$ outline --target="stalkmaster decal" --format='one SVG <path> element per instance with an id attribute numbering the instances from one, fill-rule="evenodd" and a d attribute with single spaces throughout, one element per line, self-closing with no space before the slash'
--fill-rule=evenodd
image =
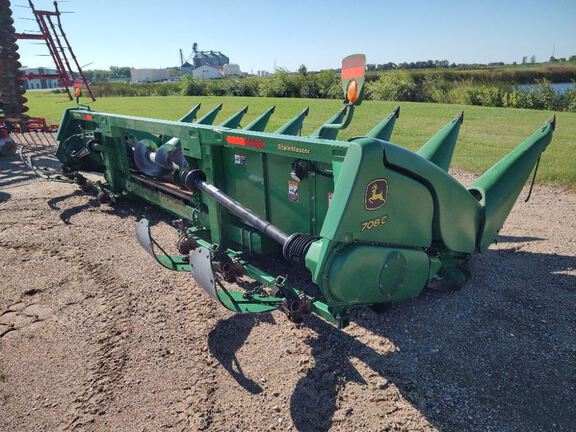
<path id="1" fill-rule="evenodd" d="M 386 202 L 387 198 L 388 188 L 387 181 L 384 179 L 376 179 L 367 184 L 366 188 L 365 197 L 364 201 L 365 209 L 371 211 L 376 210 L 382 207 Z"/>

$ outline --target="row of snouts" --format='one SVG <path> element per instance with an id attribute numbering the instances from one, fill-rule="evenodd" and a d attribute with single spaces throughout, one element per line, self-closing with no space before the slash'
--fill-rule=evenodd
<path id="1" fill-rule="evenodd" d="M 151 140 L 147 139 L 140 140 L 133 146 L 134 156 L 134 161 L 139 170 L 148 176 L 161 177 L 171 174 L 176 170 L 186 168 L 188 164 L 182 153 L 180 138 L 171 138 L 159 147 Z M 432 161 L 446 170 L 450 163 L 460 125 L 463 121 L 463 113 L 460 113 L 446 125 L 416 152 L 427 159 Z M 309 136 L 320 139 L 335 140 L 340 129 L 349 121 L 352 114 L 348 105 L 344 105 L 341 109 L 326 121 L 323 125 Z M 397 118 L 399 117 L 400 107 L 396 107 L 391 113 L 368 132 L 365 137 L 389 141 Z M 200 107 L 200 103 L 178 121 L 202 125 L 212 125 L 221 109 L 223 104 L 218 105 L 200 118 L 196 118 Z M 272 133 L 272 135 L 300 135 L 304 119 L 309 112 L 307 108 Z M 247 125 L 241 128 L 244 131 L 263 132 L 267 125 L 276 107 L 272 106 Z M 240 124 L 249 107 L 245 107 L 216 126 L 221 128 L 240 129 Z"/>
<path id="2" fill-rule="evenodd" d="M 174 170 L 187 167 L 187 163 L 182 154 L 181 144 L 179 138 L 171 138 L 165 143 L 157 147 L 155 143 L 146 139 L 141 140 L 133 146 L 135 165 L 146 175 L 160 177 L 171 174 Z M 328 127 L 341 125 L 347 116 L 350 115 L 348 106 L 344 106 L 328 119 L 323 125 L 309 136 L 324 139 L 336 139 L 339 127 Z M 399 115 L 399 106 L 365 136 L 386 140 L 389 140 L 396 119 Z M 197 113 L 202 105 L 198 104 L 178 121 L 203 125 L 212 125 L 221 109 L 223 104 L 218 105 L 203 116 L 197 119 Z M 293 136 L 300 135 L 304 120 L 310 111 L 308 107 L 272 133 L 278 135 L 284 135 Z M 241 128 L 245 131 L 263 132 L 275 110 L 275 106 L 272 106 L 247 125 Z M 225 128 L 236 129 L 240 127 L 240 123 L 248 110 L 247 106 L 215 126 Z"/>

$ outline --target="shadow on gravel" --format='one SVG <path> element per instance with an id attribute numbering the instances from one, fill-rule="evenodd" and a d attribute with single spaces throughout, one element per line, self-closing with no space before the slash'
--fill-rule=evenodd
<path id="1" fill-rule="evenodd" d="M 524 242 L 541 241 L 545 240 L 544 238 L 527 236 L 513 236 L 499 235 L 497 238 L 497 243 L 519 243 Z"/>
<path id="2" fill-rule="evenodd" d="M 71 224 L 71 218 L 76 215 L 91 208 L 103 207 L 96 198 L 94 193 L 85 193 L 79 189 L 67 194 L 54 197 L 46 201 L 51 210 L 60 211 L 59 218 L 66 224 Z M 143 217 L 148 218 L 151 227 L 161 222 L 170 224 L 176 217 L 170 215 L 160 210 L 156 207 L 150 206 L 137 201 L 133 201 L 129 199 L 121 199 L 112 206 L 107 205 L 102 209 L 109 214 L 122 218 L 132 217 L 138 220 Z M 82 204 L 61 210 L 60 204 L 77 197 L 81 197 L 83 201 Z"/>
<path id="3" fill-rule="evenodd" d="M 38 178 L 20 159 L 18 155 L 17 155 L 0 158 L 0 188 L 4 188 L 17 185 L 20 183 L 32 180 Z M 43 148 L 41 149 L 36 149 L 32 152 L 35 163 L 40 166 L 54 166 L 58 164 L 58 162 L 53 155 L 55 150 L 54 148 Z"/>
<path id="4" fill-rule="evenodd" d="M 78 214 L 87 209 L 100 206 L 98 200 L 91 198 L 88 202 L 65 210 L 61 212 L 59 216 L 62 221 L 67 225 L 71 224 L 70 219 L 74 216 Z"/>
<path id="5" fill-rule="evenodd" d="M 381 403 L 382 423 L 388 423 L 385 417 L 400 409 L 394 387 L 436 428 L 443 431 L 531 431 L 548 430 L 571 431 L 576 423 L 576 335 L 576 275 L 576 257 L 526 252 L 516 247 L 506 250 L 491 250 L 472 259 L 473 278 L 462 290 L 445 293 L 427 291 L 415 299 L 391 306 L 383 313 L 377 314 L 368 309 L 361 309 L 355 315 L 353 323 L 369 331 L 359 339 L 318 319 L 307 319 L 307 325 L 318 334 L 306 339 L 315 363 L 295 386 L 290 403 L 292 420 L 298 431 L 326 431 L 342 416 L 354 416 L 360 409 L 362 398 L 339 401 L 340 391 L 348 382 L 371 387 L 371 406 Z M 209 349 L 228 372 L 248 393 L 257 394 L 263 389 L 243 373 L 236 354 L 250 335 L 252 328 L 260 322 L 274 322 L 270 313 L 258 316 L 240 314 L 219 322 L 209 336 Z M 0 187 L 17 184 L 35 177 L 17 158 L 0 159 Z M 166 218 L 161 211 L 129 201 L 121 201 L 110 212 L 121 217 L 147 215 L 153 224 Z M 71 217 L 93 205 L 89 202 L 63 211 L 60 218 L 69 224 Z M 536 237 L 499 236 L 500 243 L 519 243 L 543 240 Z M 72 193 L 50 199 L 50 207 L 60 211 L 58 204 L 77 195 Z M 356 358 L 373 371 L 372 375 L 361 374 L 354 365 Z M 382 356 L 378 348 L 391 343 L 395 347 Z M 4 193 L 0 200 L 5 201 L 11 195 Z M 226 346 L 217 342 L 227 340 Z M 345 409 L 335 414 L 338 407 Z"/>
<path id="6" fill-rule="evenodd" d="M 274 319 L 270 313 L 264 313 L 259 315 L 245 314 L 237 314 L 226 320 L 219 321 L 215 328 L 210 333 L 208 339 L 208 345 L 211 353 L 234 379 L 247 391 L 252 394 L 257 394 L 262 392 L 262 388 L 256 383 L 244 375 L 240 364 L 236 356 L 236 352 L 243 346 L 254 326 L 262 322 L 275 323 Z M 221 343 L 226 340 L 226 344 Z"/>
<path id="7" fill-rule="evenodd" d="M 353 416 L 362 400 L 349 400 L 342 403 L 344 408 L 337 413 L 339 389 L 352 382 L 371 387 L 372 402 L 381 403 L 382 423 L 390 423 L 384 418 L 397 410 L 400 402 L 392 385 L 435 427 L 443 431 L 482 430 L 506 431 L 571 430 L 576 420 L 574 397 L 576 389 L 576 339 L 573 332 L 576 327 L 576 277 L 568 272 L 576 269 L 576 257 L 523 252 L 512 249 L 490 251 L 473 259 L 474 278 L 461 290 L 445 293 L 426 291 L 416 299 L 391 306 L 383 313 L 377 314 L 368 309 L 360 309 L 353 320 L 355 324 L 368 330 L 367 343 L 316 318 L 310 318 L 306 324 L 318 334 L 304 341 L 311 346 L 314 365 L 294 388 L 290 406 L 292 419 L 298 431 L 325 431 L 348 415 Z M 240 385 L 253 394 L 261 391 L 261 387 L 244 375 L 236 356 L 259 319 L 269 321 L 273 318 L 268 314 L 263 316 L 237 315 L 219 322 L 208 338 L 210 351 Z M 357 358 L 374 372 L 365 378 L 352 363 Z M 391 342 L 395 348 L 388 354 L 382 355 L 374 348 Z M 233 345 L 220 345 L 221 340 L 233 341 Z"/>
<path id="8" fill-rule="evenodd" d="M 60 208 L 57 204 L 66 200 L 70 198 L 75 197 L 82 195 L 82 193 L 79 189 L 72 192 L 72 193 L 52 198 L 47 201 L 48 206 L 53 210 L 58 210 L 59 212 Z"/>
<path id="9" fill-rule="evenodd" d="M 393 343 L 396 352 L 382 356 L 369 346 L 317 319 L 311 319 L 308 325 L 319 334 L 309 341 L 316 364 L 297 385 L 291 399 L 291 415 L 298 431 L 327 430 L 331 427 L 336 407 L 337 389 L 347 382 L 357 382 L 386 390 L 388 383 L 394 384 L 408 401 L 425 416 L 432 425 L 442 431 L 481 430 L 507 431 L 572 430 L 576 420 L 576 337 L 574 333 L 576 326 L 576 276 L 572 273 L 576 267 L 576 257 L 502 250 L 490 251 L 473 260 L 475 277 L 461 290 L 448 293 L 426 292 L 418 298 L 392 306 L 380 316 L 365 308 L 358 312 L 354 322 L 374 333 L 370 345 L 374 346 L 384 338 Z M 366 383 L 351 363 L 351 358 L 358 358 L 379 376 Z M 381 399 L 383 415 L 395 410 L 389 394 L 384 393 Z"/>
<path id="10" fill-rule="evenodd" d="M 0 158 L 0 188 L 4 188 L 16 185 L 21 182 L 28 181 L 36 177 L 20 160 L 18 156 L 9 156 Z"/>

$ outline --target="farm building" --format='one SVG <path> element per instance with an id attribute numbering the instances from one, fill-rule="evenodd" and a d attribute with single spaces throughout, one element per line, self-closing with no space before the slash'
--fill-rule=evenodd
<path id="1" fill-rule="evenodd" d="M 181 73 L 184 75 L 191 75 L 194 69 L 194 66 L 188 62 L 184 62 L 181 66 Z"/>
<path id="2" fill-rule="evenodd" d="M 227 64 L 223 66 L 223 75 L 226 76 L 240 76 L 242 73 L 238 64 Z"/>
<path id="3" fill-rule="evenodd" d="M 43 79 L 29 79 L 25 81 L 24 85 L 26 89 L 50 89 L 59 87 L 59 82 L 58 78 L 45 78 Z M 26 74 L 37 74 L 39 75 L 44 74 L 48 75 L 57 74 L 58 72 L 54 69 L 40 67 L 38 68 L 26 68 L 21 70 Z"/>
<path id="4" fill-rule="evenodd" d="M 133 83 L 144 82 L 153 82 L 164 81 L 169 79 L 169 71 L 166 69 L 131 69 L 131 80 Z"/>
<path id="5" fill-rule="evenodd" d="M 203 66 L 198 67 L 192 71 L 193 78 L 202 79 L 209 79 L 220 78 L 222 75 L 219 69 L 211 66 L 205 65 L 201 65 Z"/>

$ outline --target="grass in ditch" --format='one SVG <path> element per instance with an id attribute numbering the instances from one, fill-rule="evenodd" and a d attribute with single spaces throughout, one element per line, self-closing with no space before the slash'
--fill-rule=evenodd
<path id="1" fill-rule="evenodd" d="M 363 135 L 397 106 L 401 105 L 401 113 L 390 141 L 413 150 L 417 148 L 461 110 L 465 110 L 465 120 L 461 129 L 453 161 L 454 166 L 476 173 L 482 173 L 544 123 L 554 113 L 546 111 L 423 103 L 366 101 L 357 110 L 351 126 L 339 135 L 340 140 Z M 195 97 L 177 96 L 151 97 L 127 97 L 101 98 L 91 104 L 93 110 L 139 116 L 175 120 L 197 103 L 202 103 L 201 115 L 222 101 L 224 106 L 217 120 L 222 121 L 245 105 L 250 107 L 243 124 L 248 122 L 272 105 L 276 105 L 276 110 L 266 131 L 273 131 L 309 105 L 310 111 L 303 128 L 303 134 L 311 133 L 341 107 L 341 102 L 335 100 L 233 97 Z M 557 129 L 551 144 L 544 154 L 539 168 L 538 181 L 576 189 L 576 113 L 561 112 L 557 114 Z M 41 92 L 30 92 L 25 95 L 29 98 L 30 115 L 44 117 L 57 124 L 64 109 L 76 104 L 65 100 L 64 95 Z"/>

